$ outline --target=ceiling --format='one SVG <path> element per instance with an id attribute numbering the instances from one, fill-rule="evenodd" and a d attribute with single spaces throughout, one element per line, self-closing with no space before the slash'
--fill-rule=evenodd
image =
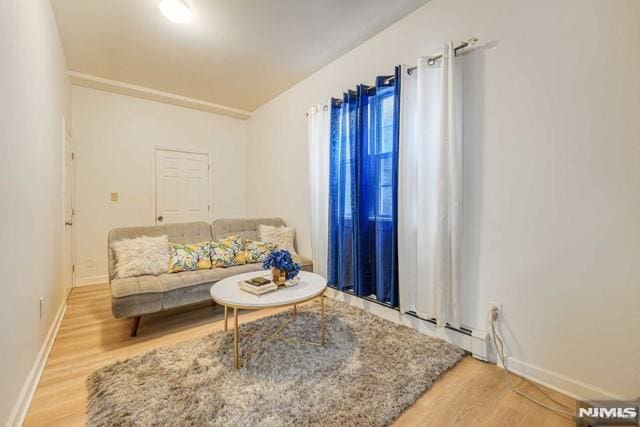
<path id="1" fill-rule="evenodd" d="M 52 0 L 57 21 L 70 71 L 151 89 L 242 110 L 252 111 L 278 94 L 353 48 L 426 2 L 428 0 L 187 0 L 193 12 L 193 20 L 185 24 L 173 24 L 160 13 L 157 0 Z"/>

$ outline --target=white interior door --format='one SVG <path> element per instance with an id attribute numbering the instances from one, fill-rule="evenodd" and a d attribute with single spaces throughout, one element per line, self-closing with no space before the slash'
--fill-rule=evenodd
<path id="1" fill-rule="evenodd" d="M 63 179 L 64 229 L 64 278 L 65 294 L 68 294 L 74 284 L 74 238 L 73 234 L 74 212 L 74 152 L 72 135 L 63 119 L 63 146 L 64 162 Z"/>
<path id="2" fill-rule="evenodd" d="M 156 224 L 199 221 L 209 222 L 209 155 L 161 149 L 156 149 L 155 183 L 156 201 Z"/>

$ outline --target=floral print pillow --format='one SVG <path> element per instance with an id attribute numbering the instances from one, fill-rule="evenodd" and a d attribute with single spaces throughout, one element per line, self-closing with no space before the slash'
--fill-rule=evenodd
<path id="1" fill-rule="evenodd" d="M 264 262 L 269 255 L 276 249 L 276 246 L 272 244 L 260 241 L 247 240 L 244 245 L 247 263 L 255 263 Z"/>
<path id="2" fill-rule="evenodd" d="M 169 264 L 168 269 L 170 273 L 175 273 L 185 271 L 190 271 L 202 269 L 212 269 L 211 254 L 211 242 L 202 242 L 195 244 L 187 244 L 169 243 Z"/>
<path id="3" fill-rule="evenodd" d="M 246 257 L 244 251 L 241 237 L 238 235 L 232 235 L 210 243 L 211 251 L 211 261 L 213 267 L 228 267 L 234 265 L 246 264 Z"/>

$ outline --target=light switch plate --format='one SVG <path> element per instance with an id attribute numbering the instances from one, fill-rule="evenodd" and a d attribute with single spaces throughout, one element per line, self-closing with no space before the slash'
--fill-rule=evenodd
<path id="1" fill-rule="evenodd" d="M 110 200 L 113 202 L 119 201 L 118 200 L 118 198 L 119 196 L 117 192 L 111 192 L 110 196 Z"/>

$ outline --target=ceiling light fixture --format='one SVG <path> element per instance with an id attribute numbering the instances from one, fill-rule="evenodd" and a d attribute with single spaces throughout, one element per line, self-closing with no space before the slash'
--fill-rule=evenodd
<path id="1" fill-rule="evenodd" d="M 162 13 L 166 18 L 175 23 L 185 23 L 191 20 L 192 16 L 192 13 L 188 5 L 182 0 L 161 0 L 159 4 L 159 8 Z"/>

